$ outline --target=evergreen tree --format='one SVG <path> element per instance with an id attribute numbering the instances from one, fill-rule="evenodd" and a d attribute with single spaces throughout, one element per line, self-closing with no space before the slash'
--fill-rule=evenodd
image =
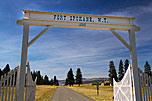
<path id="1" fill-rule="evenodd" d="M 36 72 L 37 78 L 37 85 L 42 85 L 43 83 L 43 78 L 40 73 L 40 71 L 38 71 Z"/>
<path id="2" fill-rule="evenodd" d="M 112 85 L 113 85 L 113 78 L 117 81 L 118 80 L 116 70 L 114 64 L 114 62 L 112 61 L 110 61 L 109 66 L 109 80 Z"/>
<path id="3" fill-rule="evenodd" d="M 125 61 L 124 69 L 125 67 L 125 73 L 127 71 L 129 64 L 129 60 L 127 58 Z"/>
<path id="4" fill-rule="evenodd" d="M 67 75 L 67 84 L 71 86 L 73 86 L 74 82 L 74 77 L 73 72 L 71 67 L 70 70 Z"/>
<path id="5" fill-rule="evenodd" d="M 65 85 L 68 85 L 68 79 L 66 77 Z"/>
<path id="6" fill-rule="evenodd" d="M 148 74 L 148 76 L 151 76 L 151 67 L 148 62 L 147 60 L 144 66 L 144 72 Z"/>
<path id="7" fill-rule="evenodd" d="M 2 73 L 1 68 L 0 71 L 0 78 L 1 80 Z"/>
<path id="8" fill-rule="evenodd" d="M 51 85 L 55 84 L 53 83 L 53 79 L 51 79 L 50 84 Z"/>
<path id="9" fill-rule="evenodd" d="M 10 70 L 9 64 L 8 63 L 4 69 L 3 69 L 2 74 L 3 76 L 6 72 L 7 74 Z"/>
<path id="10" fill-rule="evenodd" d="M 122 60 L 120 60 L 119 66 L 119 70 L 118 75 L 119 73 L 118 77 L 118 80 L 121 81 L 124 75 L 123 64 Z"/>
<path id="11" fill-rule="evenodd" d="M 78 68 L 76 74 L 76 85 L 77 83 L 80 87 L 80 84 L 82 84 L 82 76 L 80 68 Z"/>
<path id="12" fill-rule="evenodd" d="M 56 80 L 56 86 L 59 86 L 58 80 Z"/>
<path id="13" fill-rule="evenodd" d="M 36 79 L 37 75 L 35 71 L 34 71 L 30 74 L 32 74 L 33 81 Z"/>
<path id="14" fill-rule="evenodd" d="M 47 75 L 45 75 L 44 80 L 44 85 L 48 85 L 49 83 L 49 79 Z"/>
<path id="15" fill-rule="evenodd" d="M 54 77 L 54 82 L 53 82 L 55 86 L 57 84 L 57 80 L 55 75 Z"/>

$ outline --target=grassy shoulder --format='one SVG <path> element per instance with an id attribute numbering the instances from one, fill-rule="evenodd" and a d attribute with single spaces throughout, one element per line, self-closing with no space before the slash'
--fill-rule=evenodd
<path id="1" fill-rule="evenodd" d="M 37 85 L 36 88 L 35 100 L 38 101 L 48 101 L 48 99 L 52 97 L 53 94 L 57 87 L 57 86 L 41 85 Z"/>
<path id="2" fill-rule="evenodd" d="M 113 101 L 113 97 L 112 99 L 113 95 L 113 87 L 111 86 L 100 86 L 99 89 L 99 95 L 97 95 L 97 91 L 96 88 L 97 90 L 96 86 L 86 85 L 83 85 L 79 86 L 75 86 L 71 87 L 67 86 L 69 88 L 81 94 L 89 97 L 96 100 L 97 101 Z"/>

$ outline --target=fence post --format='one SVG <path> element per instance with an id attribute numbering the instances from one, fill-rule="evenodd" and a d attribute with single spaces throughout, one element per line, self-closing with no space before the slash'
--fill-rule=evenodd
<path id="1" fill-rule="evenodd" d="M 129 38 L 131 50 L 130 52 L 131 56 L 131 65 L 133 69 L 133 77 L 134 91 L 134 101 L 141 101 L 142 99 L 142 97 L 140 91 L 139 77 L 138 74 L 138 66 L 137 61 L 136 48 L 135 33 L 134 29 L 130 29 L 129 32 Z"/>
<path id="2" fill-rule="evenodd" d="M 22 47 L 21 59 L 21 63 L 17 76 L 17 86 L 16 84 L 17 89 L 15 90 L 17 91 L 16 95 L 17 93 L 16 98 L 17 96 L 16 101 L 24 101 L 24 93 L 25 79 L 26 65 L 27 57 L 28 45 L 28 41 L 29 29 L 29 25 L 28 24 L 24 24 L 23 31 Z"/>

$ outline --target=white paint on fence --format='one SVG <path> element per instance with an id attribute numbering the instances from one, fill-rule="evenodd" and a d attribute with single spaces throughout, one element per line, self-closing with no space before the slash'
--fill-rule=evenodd
<path id="1" fill-rule="evenodd" d="M 16 97 L 17 97 L 16 95 L 17 91 L 15 89 L 17 85 L 16 84 L 17 73 L 20 67 L 19 65 L 18 67 L 17 67 L 6 74 L 5 73 L 2 77 L 1 75 L 0 84 L 0 101 L 16 101 Z M 36 83 L 36 79 L 34 82 L 32 79 L 32 74 L 31 76 L 29 61 L 27 65 L 26 81 L 26 88 L 25 101 L 35 101 L 35 95 Z M 15 96 L 14 94 L 15 91 Z"/>
<path id="2" fill-rule="evenodd" d="M 120 82 L 116 82 L 113 78 L 114 90 L 114 101 L 133 101 L 132 90 L 132 82 L 131 75 L 131 71 L 130 64 L 128 68 L 128 69 L 125 74 L 123 78 Z"/>
<path id="3" fill-rule="evenodd" d="M 133 82 L 132 78 L 133 79 L 131 74 L 132 74 L 131 68 L 129 65 L 128 69 L 123 78 L 120 82 L 116 82 L 113 78 L 114 82 L 114 101 L 133 101 L 132 88 L 132 80 Z M 138 71 L 139 75 L 138 73 L 139 79 L 140 91 L 142 95 L 141 98 L 143 99 L 140 101 L 152 101 L 152 77 L 145 73 L 141 70 L 138 67 Z"/>
<path id="4" fill-rule="evenodd" d="M 152 81 L 151 83 L 152 79 L 151 81 L 152 77 L 147 75 L 147 74 L 143 72 L 139 69 L 138 68 L 139 73 L 140 81 L 139 79 L 141 89 L 142 97 L 142 101 L 152 101 Z"/>

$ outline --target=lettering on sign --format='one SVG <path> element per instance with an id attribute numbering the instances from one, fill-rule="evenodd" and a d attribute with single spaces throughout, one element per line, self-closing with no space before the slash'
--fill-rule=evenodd
<path id="1" fill-rule="evenodd" d="M 88 22 L 101 23 L 108 23 L 107 18 L 99 18 L 91 17 L 77 16 L 73 16 L 59 15 L 53 15 L 53 20 L 60 21 L 66 21 L 79 22 Z M 80 26 L 84 26 L 86 25 L 80 24 Z"/>

